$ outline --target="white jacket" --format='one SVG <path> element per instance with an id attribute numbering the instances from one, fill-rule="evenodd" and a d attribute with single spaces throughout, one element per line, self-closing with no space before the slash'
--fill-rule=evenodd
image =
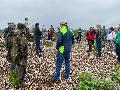
<path id="1" fill-rule="evenodd" d="M 114 40 L 116 38 L 116 34 L 113 30 L 110 34 L 108 34 L 107 40 Z"/>

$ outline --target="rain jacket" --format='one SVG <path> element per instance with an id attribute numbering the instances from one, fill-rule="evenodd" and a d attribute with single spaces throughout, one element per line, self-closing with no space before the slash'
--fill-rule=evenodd
<path id="1" fill-rule="evenodd" d="M 68 29 L 68 27 L 67 26 L 63 26 L 60 30 L 58 34 L 58 37 L 56 45 L 56 49 L 60 51 L 62 53 L 66 52 L 70 52 L 73 44 L 74 42 L 74 34 L 72 30 Z"/>
<path id="2" fill-rule="evenodd" d="M 94 40 L 94 34 L 92 33 L 88 33 L 87 36 L 87 40 Z"/>
<path id="3" fill-rule="evenodd" d="M 113 30 L 110 34 L 108 34 L 107 40 L 114 40 L 116 38 L 116 34 Z"/>
<path id="4" fill-rule="evenodd" d="M 35 42 L 39 42 L 42 36 L 42 32 L 40 31 L 39 27 L 35 27 L 34 35 L 35 37 Z"/>
<path id="5" fill-rule="evenodd" d="M 115 44 L 120 45 L 120 30 L 119 30 L 116 35 Z"/>

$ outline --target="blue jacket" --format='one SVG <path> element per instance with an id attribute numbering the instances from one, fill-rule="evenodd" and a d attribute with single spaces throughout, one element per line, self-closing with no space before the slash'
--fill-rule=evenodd
<path id="1" fill-rule="evenodd" d="M 39 42 L 42 36 L 42 32 L 40 31 L 39 27 L 36 27 L 34 32 L 35 42 Z"/>
<path id="2" fill-rule="evenodd" d="M 58 32 L 58 38 L 57 38 L 56 49 L 58 50 L 60 46 L 61 47 L 63 45 L 64 46 L 64 52 L 70 52 L 71 51 L 72 46 L 74 44 L 74 35 L 73 32 L 70 29 L 68 29 L 68 27 L 65 26 L 63 26 L 63 29 L 66 29 L 66 33 L 64 34 L 61 32 L 61 30 Z M 62 28 L 61 29 L 62 29 Z"/>
<path id="3" fill-rule="evenodd" d="M 108 37 L 109 31 L 108 29 L 103 29 L 104 32 L 104 36 L 107 37 Z"/>

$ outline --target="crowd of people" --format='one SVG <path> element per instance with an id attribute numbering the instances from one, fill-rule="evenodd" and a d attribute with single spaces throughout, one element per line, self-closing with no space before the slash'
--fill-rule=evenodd
<path id="1" fill-rule="evenodd" d="M 89 48 L 88 52 L 91 52 L 92 48 L 93 44 L 94 46 L 94 40 L 96 43 L 95 42 L 96 46 L 96 53 L 97 51 L 96 55 L 97 57 L 101 57 L 101 52 L 103 46 L 104 48 L 106 44 L 107 45 L 109 46 L 109 50 L 111 51 L 115 51 L 116 50 L 117 55 L 119 55 L 118 51 L 120 49 L 117 48 L 119 45 L 119 34 L 120 30 L 119 32 L 120 28 L 120 24 L 119 27 L 116 29 L 112 27 L 108 28 L 110 29 L 105 29 L 105 26 L 101 27 L 103 26 L 99 25 L 95 26 L 98 28 L 95 29 L 92 27 L 91 26 L 89 30 L 87 30 L 86 35 L 87 38 L 86 38 L 88 42 Z M 118 61 L 120 61 L 119 58 L 119 56 L 118 57 Z M 116 46 L 116 49 L 115 47 Z"/>
<path id="2" fill-rule="evenodd" d="M 92 46 L 95 45 L 96 45 L 96 57 L 100 57 L 102 56 L 102 52 L 101 51 L 104 46 L 109 45 L 111 51 L 115 50 L 118 57 L 117 60 L 120 65 L 120 23 L 118 28 L 111 27 L 108 29 L 105 28 L 105 26 L 97 25 L 96 24 L 96 28 L 92 27 L 91 27 L 87 30 L 85 30 L 85 31 L 80 28 L 78 29 L 77 36 L 75 36 L 74 31 L 68 27 L 67 23 L 68 22 L 64 21 L 60 23 L 60 27 L 58 29 L 58 34 L 56 42 L 56 47 L 57 51 L 56 58 L 56 66 L 55 71 L 52 77 L 52 81 L 56 81 L 60 80 L 60 73 L 63 61 L 64 63 L 65 61 L 65 72 L 64 77 L 65 79 L 69 79 L 70 73 L 70 54 L 72 47 L 73 44 L 77 43 L 81 44 L 82 40 L 82 36 L 86 38 L 84 39 L 88 41 L 89 50 L 86 52 L 91 52 L 92 50 Z M 27 61 L 28 53 L 28 43 L 30 40 L 31 36 L 28 25 L 28 20 L 26 17 L 25 20 L 26 21 L 23 25 L 23 23 L 14 24 L 16 23 L 8 23 L 8 28 L 5 29 L 4 37 L 5 39 L 7 54 L 7 59 L 11 64 L 11 70 L 16 70 L 20 82 L 18 86 L 19 87 L 24 81 L 25 76 L 26 72 Z M 40 40 L 43 39 L 46 31 L 41 31 L 39 27 L 39 23 L 36 23 L 33 32 L 34 30 L 34 36 L 35 50 L 35 54 L 39 57 L 41 57 L 42 50 Z M 50 40 L 52 41 L 55 34 L 56 33 L 54 27 L 51 25 L 50 29 L 48 31 L 48 40 Z M 82 34 L 84 31 L 84 35 Z M 76 38 L 76 42 L 75 40 Z"/>

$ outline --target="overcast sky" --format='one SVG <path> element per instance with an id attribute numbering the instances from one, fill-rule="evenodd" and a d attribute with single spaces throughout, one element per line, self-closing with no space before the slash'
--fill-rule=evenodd
<path id="1" fill-rule="evenodd" d="M 117 26 L 120 22 L 120 0 L 0 0 L 0 28 L 4 28 L 7 27 L 7 22 L 11 22 L 10 21 L 17 23 L 18 22 L 24 22 L 24 18 L 27 17 L 28 17 L 32 25 L 33 24 L 36 22 L 39 22 L 40 24 L 41 25 L 50 26 L 51 24 L 56 27 L 58 26 L 60 21 L 65 20 L 68 22 L 69 26 L 74 28 L 81 27 L 86 28 L 90 26 L 94 26 L 99 23 L 103 25 L 109 26 L 114 25 L 112 26 Z"/>

